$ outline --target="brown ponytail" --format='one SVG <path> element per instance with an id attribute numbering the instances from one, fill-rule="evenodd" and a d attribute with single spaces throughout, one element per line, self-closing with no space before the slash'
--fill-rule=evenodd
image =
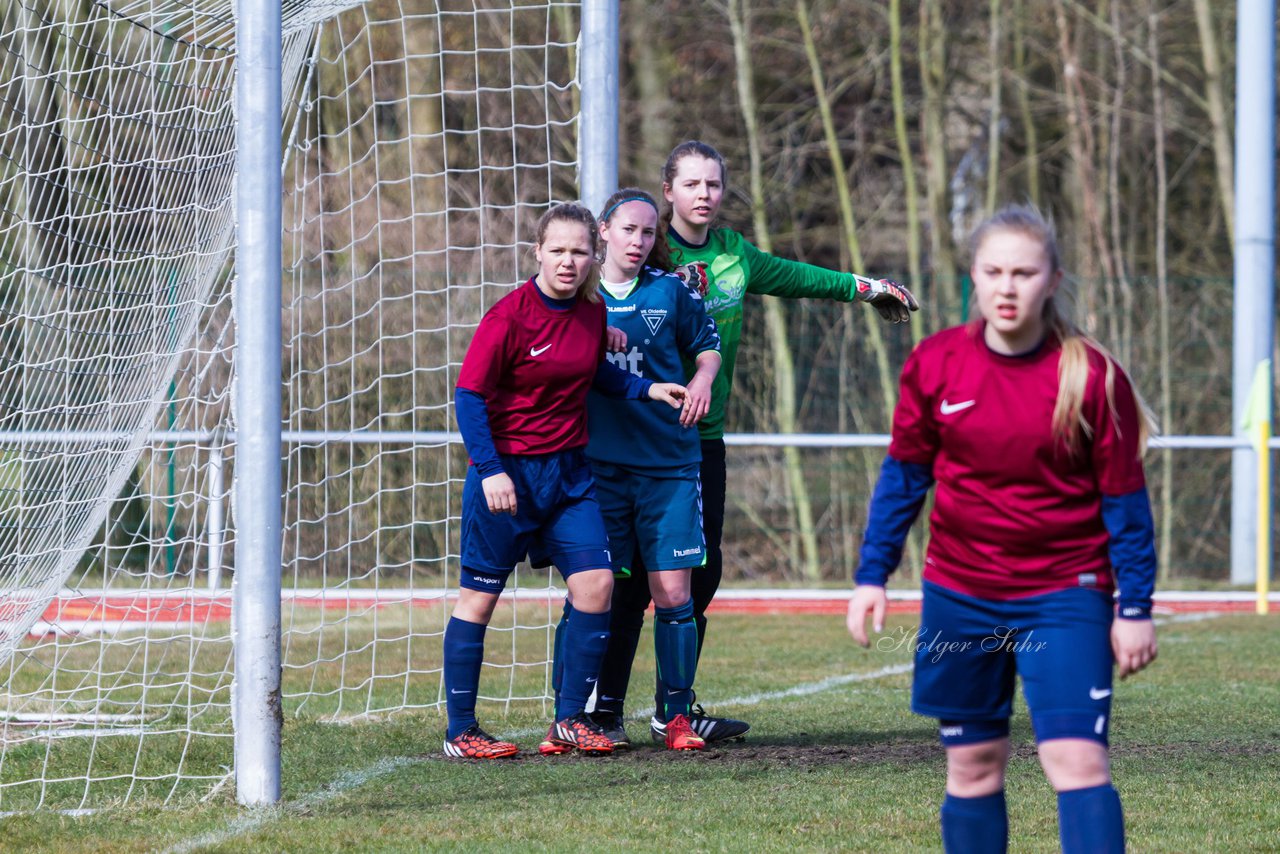
<path id="1" fill-rule="evenodd" d="M 720 168 L 722 184 L 727 188 L 728 177 L 727 168 L 724 158 L 713 146 L 698 140 L 687 140 L 674 147 L 662 168 L 661 175 L 664 191 L 672 186 L 676 176 L 680 162 L 686 157 L 697 156 L 716 162 Z M 669 232 L 673 214 L 673 206 L 664 200 L 659 217 L 659 226 L 664 235 Z"/>

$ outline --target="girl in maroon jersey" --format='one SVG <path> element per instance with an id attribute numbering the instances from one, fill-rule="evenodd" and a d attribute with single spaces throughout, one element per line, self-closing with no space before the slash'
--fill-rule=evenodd
<path id="1" fill-rule="evenodd" d="M 460 591 L 444 637 L 444 679 L 449 724 L 443 752 L 457 758 L 492 759 L 515 755 L 517 745 L 494 738 L 479 727 L 475 714 L 485 630 L 510 572 L 532 547 L 552 560 L 565 578 L 574 609 L 565 630 L 556 666 L 562 680 L 554 721 L 540 752 L 611 753 L 611 743 L 584 713 L 608 641 L 612 571 L 606 534 L 585 452 L 587 441 L 586 401 L 589 388 L 614 397 L 661 400 L 679 409 L 686 390 L 681 386 L 638 378 L 604 360 L 606 312 L 597 291 L 597 226 L 591 212 L 577 204 L 553 206 L 538 222 L 535 249 L 539 272 L 494 305 L 482 319 L 464 358 L 455 395 L 458 424 L 471 460 L 463 490 Z"/>
<path id="2" fill-rule="evenodd" d="M 938 719 L 947 758 L 946 794 L 941 811 L 942 841 L 947 852 L 1004 852 L 1008 834 L 1004 789 L 1015 675 L 1021 676 L 1042 765 L 1058 796 L 1061 841 L 1064 852 L 1122 851 L 1125 843 L 1121 805 L 1109 773 L 1107 733 L 1114 664 L 1122 678 L 1143 668 L 1156 658 L 1156 639 L 1150 614 L 1155 568 L 1153 524 L 1140 458 L 1151 424 L 1142 401 L 1113 357 L 1066 318 L 1059 293 L 1064 279 L 1052 226 L 1035 209 L 1010 205 L 979 226 L 970 242 L 978 319 L 921 341 L 904 366 L 890 449 L 874 493 L 847 623 L 854 639 L 867 646 L 866 618 L 881 632 L 886 608 L 885 581 L 900 561 L 904 540 L 931 487 L 936 483 L 912 692 L 912 711 Z"/>

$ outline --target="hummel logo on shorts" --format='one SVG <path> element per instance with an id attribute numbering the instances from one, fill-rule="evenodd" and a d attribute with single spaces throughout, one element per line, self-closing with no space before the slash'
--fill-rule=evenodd
<path id="1" fill-rule="evenodd" d="M 939 408 L 942 415 L 946 416 L 963 410 L 976 405 L 976 400 L 970 400 L 954 404 L 950 404 L 945 398 L 941 403 Z"/>

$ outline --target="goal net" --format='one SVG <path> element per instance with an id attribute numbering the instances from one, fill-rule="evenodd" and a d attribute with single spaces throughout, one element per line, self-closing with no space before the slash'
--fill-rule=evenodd
<path id="1" fill-rule="evenodd" d="M 13 0 L 0 11 L 0 659 L 5 667 L 0 723 L 0 812 L 204 797 L 228 779 L 232 763 L 230 591 L 235 565 L 234 321 L 235 31 L 232 0 Z M 286 716 L 349 721 L 441 705 L 440 650 L 448 590 L 456 583 L 458 512 L 466 452 L 450 436 L 456 370 L 480 315 L 529 271 L 531 224 L 550 202 L 575 197 L 577 3 L 440 0 L 433 2 L 284 0 L 284 181 L 284 700 Z M 544 701 L 553 602 L 547 573 L 522 571 L 490 638 L 483 692 L 491 702 Z"/>

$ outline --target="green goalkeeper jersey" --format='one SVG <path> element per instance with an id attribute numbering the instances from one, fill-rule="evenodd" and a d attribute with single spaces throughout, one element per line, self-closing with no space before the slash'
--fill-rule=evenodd
<path id="1" fill-rule="evenodd" d="M 734 369 L 742 329 L 744 296 L 748 293 L 790 298 L 824 298 L 848 302 L 856 299 L 856 283 L 853 275 L 774 256 L 759 250 L 740 234 L 728 228 L 712 228 L 704 245 L 696 246 L 687 243 L 672 229 L 667 229 L 673 264 L 703 263 L 706 267 L 707 287 L 703 295 L 706 312 L 716 321 L 721 343 L 722 366 L 714 381 L 710 409 L 699 425 L 701 439 L 723 438 L 725 409 L 731 392 Z M 686 377 L 691 377 L 695 369 L 693 362 L 685 362 Z"/>

